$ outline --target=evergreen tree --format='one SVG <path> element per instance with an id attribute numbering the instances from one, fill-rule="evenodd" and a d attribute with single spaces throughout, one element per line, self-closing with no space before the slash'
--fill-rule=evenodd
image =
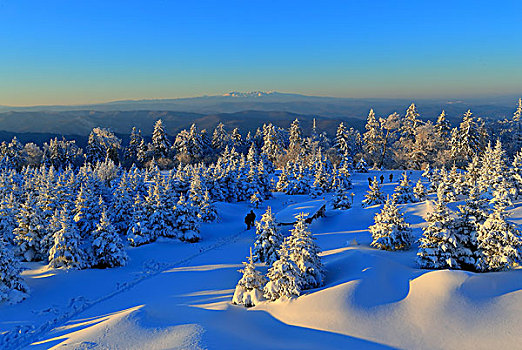
<path id="1" fill-rule="evenodd" d="M 56 268 L 83 268 L 88 266 L 86 253 L 80 248 L 81 237 L 76 228 L 67 205 L 64 206 L 60 214 L 60 230 L 55 233 L 54 244 L 49 253 L 49 265 Z"/>
<path id="2" fill-rule="evenodd" d="M 265 298 L 272 301 L 285 297 L 290 298 L 295 297 L 300 295 L 302 290 L 301 287 L 302 283 L 301 272 L 295 263 L 288 257 L 286 252 L 282 251 L 278 260 L 274 262 L 272 266 L 269 269 L 267 275 L 268 281 L 263 290 Z"/>
<path id="3" fill-rule="evenodd" d="M 153 231 L 149 230 L 150 225 L 148 221 L 148 216 L 142 200 L 139 193 L 137 193 L 134 200 L 133 208 L 133 213 L 132 220 L 129 226 L 129 229 L 127 233 L 127 238 L 131 246 L 138 246 L 149 243 L 155 240 L 157 236 Z"/>
<path id="4" fill-rule="evenodd" d="M 92 183 L 81 186 L 74 204 L 73 219 L 82 237 L 88 237 L 95 228 L 99 217 L 99 197 L 96 196 Z"/>
<path id="5" fill-rule="evenodd" d="M 522 147 L 522 98 L 519 98 L 517 108 L 514 114 L 512 120 L 513 128 L 513 143 L 516 150 L 520 150 Z"/>
<path id="6" fill-rule="evenodd" d="M 252 249 L 250 249 L 250 256 L 248 257 L 248 262 L 243 262 L 244 268 L 238 271 L 243 274 L 241 279 L 238 282 L 235 289 L 232 301 L 234 304 L 243 305 L 246 307 L 251 307 L 256 305 L 259 301 L 263 300 L 263 288 L 267 281 L 265 277 L 260 272 L 255 269 L 254 258 L 252 254 Z"/>
<path id="7" fill-rule="evenodd" d="M 271 207 L 268 207 L 266 212 L 262 216 L 260 220 L 255 223 L 256 227 L 256 240 L 254 244 L 254 251 L 256 260 L 270 265 L 279 258 L 278 251 L 281 247 L 283 237 L 276 222 L 271 210 Z"/>
<path id="8" fill-rule="evenodd" d="M 160 118 L 155 122 L 152 137 L 152 141 L 153 155 L 155 159 L 166 158 L 168 157 L 169 149 L 170 151 L 171 146 L 170 142 L 164 128 L 162 120 Z"/>
<path id="9" fill-rule="evenodd" d="M 520 197 L 522 194 L 522 150 L 517 152 L 513 160 L 512 165 L 509 171 L 510 177 L 510 182 L 512 185 L 515 193 L 514 198 Z M 1 212 L 1 205 L 0 210 Z"/>
<path id="10" fill-rule="evenodd" d="M 360 173 L 367 173 L 368 171 L 368 166 L 365 160 L 361 157 L 359 161 L 357 163 L 355 167 L 355 170 Z"/>
<path id="11" fill-rule="evenodd" d="M 21 275 L 22 270 L 17 260 L 16 260 L 4 241 L 0 238 L 0 304 L 5 301 L 12 303 L 18 302 L 26 298 L 29 290 Z"/>
<path id="12" fill-rule="evenodd" d="M 294 226 L 285 244 L 288 246 L 287 250 L 289 258 L 297 265 L 301 273 L 302 284 L 299 286 L 303 289 L 315 288 L 321 286 L 324 280 L 324 268 L 320 256 L 319 257 L 320 250 L 315 241 L 305 221 L 306 215 L 302 213 L 296 216 L 297 221 Z"/>
<path id="13" fill-rule="evenodd" d="M 403 172 L 401 180 L 399 184 L 395 189 L 395 191 L 393 195 L 393 199 L 395 203 L 410 203 L 417 202 L 417 199 L 412 189 L 407 173 Z"/>
<path id="14" fill-rule="evenodd" d="M 148 231 L 152 233 L 156 237 L 176 237 L 177 234 L 173 226 L 176 219 L 171 206 L 167 204 L 167 200 L 164 194 L 163 188 L 165 184 L 160 174 L 154 177 L 153 186 L 150 186 L 147 196 L 145 198 L 144 203 L 147 213 L 147 217 Z"/>
<path id="15" fill-rule="evenodd" d="M 205 191 L 203 195 L 202 200 L 198 205 L 199 206 L 199 210 L 197 214 L 199 218 L 200 218 L 202 222 L 213 222 L 217 220 L 218 216 L 216 207 L 214 203 L 210 197 L 208 190 Z"/>
<path id="16" fill-rule="evenodd" d="M 231 145 L 231 141 L 230 136 L 225 129 L 224 125 L 223 123 L 219 123 L 214 130 L 211 143 L 216 153 L 222 153 L 225 149 L 226 147 Z"/>
<path id="17" fill-rule="evenodd" d="M 262 152 L 267 158 L 270 162 L 274 163 L 279 156 L 282 152 L 282 144 L 278 129 L 271 123 L 263 126 L 263 145 L 261 149 Z"/>
<path id="18" fill-rule="evenodd" d="M 440 182 L 438 182 L 437 195 L 440 200 L 446 202 L 452 202 L 457 200 L 456 196 L 454 191 L 453 184 L 450 179 L 447 171 L 443 167 L 439 173 Z"/>
<path id="19" fill-rule="evenodd" d="M 292 123 L 289 130 L 289 147 L 288 149 L 290 154 L 292 154 L 297 155 L 303 144 L 302 131 L 298 119 L 295 119 Z"/>
<path id="20" fill-rule="evenodd" d="M 8 243 L 14 243 L 14 238 L 13 231 L 18 225 L 16 218 L 19 210 L 20 205 L 17 200 L 13 193 L 8 194 L 10 195 L 5 194 L 0 196 L 0 240 L 3 240 Z"/>
<path id="21" fill-rule="evenodd" d="M 250 202 L 251 206 L 255 208 L 259 208 L 259 206 L 263 201 L 263 200 L 259 192 L 257 191 L 250 196 Z"/>
<path id="22" fill-rule="evenodd" d="M 380 126 L 379 122 L 376 118 L 374 111 L 371 109 L 367 118 L 365 129 L 367 130 L 363 135 L 364 150 L 368 158 L 373 162 L 374 166 L 380 167 L 381 158 L 380 160 L 383 146 L 383 133 Z"/>
<path id="23" fill-rule="evenodd" d="M 382 192 L 380 185 L 375 176 L 372 182 L 371 180 L 371 183 L 364 200 L 362 202 L 363 207 L 367 207 L 378 204 L 381 204 L 385 202 L 385 198 L 383 193 Z"/>
<path id="24" fill-rule="evenodd" d="M 375 224 L 369 228 L 373 240 L 371 246 L 384 250 L 405 250 L 409 249 L 412 243 L 413 239 L 409 224 L 404 221 L 403 215 L 392 199 L 388 198 L 385 203 L 380 213 L 377 213 L 374 218 Z"/>
<path id="25" fill-rule="evenodd" d="M 350 144 L 349 144 L 347 132 L 345 127 L 343 123 L 341 122 L 338 126 L 334 143 L 334 146 L 337 150 L 340 156 L 344 157 L 345 156 L 351 153 Z"/>
<path id="26" fill-rule="evenodd" d="M 451 126 L 449 122 L 446 117 L 445 111 L 443 110 L 439 116 L 435 125 L 436 132 L 439 139 L 444 140 L 448 139 L 449 136 L 451 131 Z"/>
<path id="27" fill-rule="evenodd" d="M 343 210 L 350 209 L 352 206 L 353 196 L 353 192 L 350 197 L 345 187 L 339 186 L 341 187 L 338 187 L 332 199 L 332 204 L 335 209 L 339 209 Z"/>
<path id="28" fill-rule="evenodd" d="M 419 201 L 425 201 L 427 197 L 426 189 L 421 180 L 420 178 L 413 189 L 413 192 L 418 202 Z"/>
<path id="29" fill-rule="evenodd" d="M 111 222 L 119 233 L 125 233 L 128 231 L 129 225 L 132 220 L 132 208 L 133 202 L 131 185 L 128 180 L 128 176 L 124 173 L 120 178 L 118 186 L 115 190 L 111 199 L 111 205 L 109 213 Z"/>
<path id="30" fill-rule="evenodd" d="M 456 258 L 457 262 L 462 269 L 469 270 L 476 270 L 476 263 L 479 256 L 479 251 L 477 237 L 477 231 L 487 218 L 487 200 L 485 200 L 478 194 L 476 194 L 474 189 L 468 200 L 466 200 L 464 205 L 459 205 L 454 225 L 455 232 L 455 236 L 459 238 L 458 251 Z"/>
<path id="31" fill-rule="evenodd" d="M 103 208 L 100 220 L 96 228 L 93 232 L 93 240 L 92 245 L 94 257 L 94 266 L 102 268 L 119 266 L 123 266 L 126 264 L 128 257 L 124 249 L 123 244 L 116 230 L 109 220 L 108 220 L 105 208 Z"/>
<path id="32" fill-rule="evenodd" d="M 182 193 L 180 197 L 178 202 L 175 207 L 175 227 L 178 232 L 178 236 L 181 240 L 189 242 L 197 242 L 200 240 L 199 227 L 199 221 L 196 213 L 190 201 L 186 201 Z"/>
<path id="33" fill-rule="evenodd" d="M 121 146 L 121 140 L 115 136 L 113 132 L 108 129 L 102 128 L 94 128 L 91 132 L 89 136 L 85 154 L 87 162 L 94 164 L 97 162 L 102 161 L 107 157 L 116 163 L 119 161 L 118 152 Z"/>
<path id="34" fill-rule="evenodd" d="M 24 260 L 29 261 L 41 261 L 47 256 L 47 252 L 42 245 L 43 240 L 47 233 L 47 224 L 44 219 L 43 214 L 34 196 L 29 195 L 26 201 L 21 205 L 20 210 L 16 218 L 17 222 L 17 226 L 13 231 L 15 243 L 17 244 L 19 253 L 23 256 Z"/>
<path id="35" fill-rule="evenodd" d="M 423 228 L 423 234 L 419 241 L 420 245 L 417 255 L 417 262 L 421 268 L 434 269 L 443 269 L 447 268 L 454 269 L 460 269 L 461 267 L 459 263 L 461 250 L 463 247 L 463 237 L 460 237 L 455 229 L 455 219 L 452 212 L 449 210 L 443 201 L 437 201 L 432 212 L 427 215 L 427 226 Z"/>
<path id="36" fill-rule="evenodd" d="M 138 155 L 143 141 L 144 144 L 144 140 L 141 134 L 141 130 L 137 130 L 136 127 L 133 127 L 131 132 L 129 144 L 125 149 L 124 153 L 124 157 L 127 164 L 130 165 L 138 162 Z"/>
<path id="37" fill-rule="evenodd" d="M 473 117 L 471 111 L 468 110 L 464 115 L 463 120 L 460 125 L 459 128 L 452 131 L 450 145 L 451 143 L 451 156 L 456 163 L 461 165 L 466 163 L 483 150 L 485 145 L 484 143 L 486 135 L 483 124 L 480 120 L 476 121 Z"/>
<path id="38" fill-rule="evenodd" d="M 507 221 L 507 216 L 505 210 L 509 199 L 507 191 L 498 189 L 495 193 L 495 207 L 494 209 L 477 231 L 477 240 L 479 251 L 479 257 L 477 260 L 476 266 L 479 271 L 496 271 L 508 269 L 521 261 L 522 253 L 522 239 L 521 232 L 511 223 Z"/>

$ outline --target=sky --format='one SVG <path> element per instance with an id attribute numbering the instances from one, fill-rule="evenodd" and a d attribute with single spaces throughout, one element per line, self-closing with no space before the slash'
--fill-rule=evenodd
<path id="1" fill-rule="evenodd" d="M 125 99 L 170 98 L 221 94 L 231 91 L 271 90 L 325 96 L 352 97 L 403 97 L 412 98 L 485 96 L 510 94 L 522 95 L 522 1 L 347 1 L 251 1 L 203 1 L 149 0 L 145 1 L 93 0 L 0 0 L 0 105 L 14 106 L 92 103 Z"/>

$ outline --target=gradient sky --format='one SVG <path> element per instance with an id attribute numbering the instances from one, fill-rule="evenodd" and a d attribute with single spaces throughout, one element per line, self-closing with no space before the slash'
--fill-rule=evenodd
<path id="1" fill-rule="evenodd" d="M 229 91 L 271 90 L 343 97 L 460 97 L 484 95 L 522 94 L 522 1 L 251 1 L 188 1 L 150 0 L 144 1 L 84 0 L 0 0 L 0 105 L 71 104 L 99 102 L 121 99 L 166 98 L 219 94 Z"/>

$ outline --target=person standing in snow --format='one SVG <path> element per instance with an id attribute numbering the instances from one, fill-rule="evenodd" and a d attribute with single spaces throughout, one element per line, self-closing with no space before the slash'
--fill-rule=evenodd
<path id="1" fill-rule="evenodd" d="M 382 174 L 381 173 L 380 179 L 380 183 L 383 184 L 384 179 L 384 175 Z"/>
<path id="2" fill-rule="evenodd" d="M 245 218 L 245 223 L 247 226 L 247 230 L 250 230 L 250 228 L 254 227 L 254 224 L 256 216 L 252 209 L 250 212 L 250 213 L 247 214 Z"/>
<path id="3" fill-rule="evenodd" d="M 393 175 L 394 174 L 390 173 L 389 178 L 389 179 L 390 184 L 393 180 Z"/>
<path id="4" fill-rule="evenodd" d="M 368 179 L 367 178 L 369 186 L 371 186 L 372 182 L 372 180 L 369 176 Z"/>

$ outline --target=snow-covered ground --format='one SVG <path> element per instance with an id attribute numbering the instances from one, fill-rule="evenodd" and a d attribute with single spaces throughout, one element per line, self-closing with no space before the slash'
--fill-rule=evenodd
<path id="1" fill-rule="evenodd" d="M 30 297 L 18 305 L 0 305 L 0 348 L 26 347 L 32 349 L 64 348 L 79 349 L 100 348 L 123 349 L 310 349 L 378 348 L 435 349 L 520 349 L 522 342 L 522 269 L 484 274 L 449 270 L 431 271 L 418 269 L 415 263 L 416 245 L 407 252 L 386 252 L 370 248 L 371 236 L 367 230 L 380 206 L 362 208 L 360 204 L 368 185 L 367 176 L 379 176 L 380 172 L 354 175 L 354 208 L 344 211 L 328 210 L 325 217 L 314 221 L 310 227 L 321 249 L 326 269 L 326 285 L 290 301 L 267 302 L 250 309 L 233 305 L 230 301 L 240 275 L 237 271 L 254 241 L 254 230 L 246 231 L 242 219 L 250 209 L 245 203 L 219 204 L 220 222 L 201 226 L 202 241 L 195 245 L 167 239 L 128 250 L 130 261 L 126 267 L 102 270 L 93 269 L 76 271 L 50 269 L 38 263 L 25 263 L 24 276 L 31 290 Z M 430 209 L 429 202 L 401 205 L 416 237 L 420 236 L 423 218 Z M 276 213 L 293 204 L 309 201 L 309 196 L 277 195 L 255 211 L 258 219 L 269 204 Z M 392 193 L 401 172 L 396 171 L 393 184 L 388 183 L 388 172 L 385 172 L 384 192 Z M 521 202 L 512 211 L 512 221 L 522 223 Z M 417 181 L 420 173 L 412 173 L 411 182 Z M 259 267 L 264 273 L 268 267 Z"/>

